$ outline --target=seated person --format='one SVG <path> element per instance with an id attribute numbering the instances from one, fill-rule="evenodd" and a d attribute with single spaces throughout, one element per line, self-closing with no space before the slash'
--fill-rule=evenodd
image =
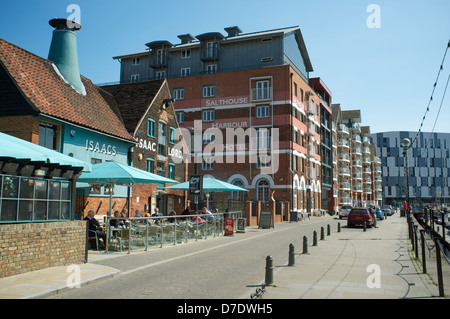
<path id="1" fill-rule="evenodd" d="M 113 218 L 111 219 L 110 220 L 110 226 L 114 227 L 121 228 L 125 227 L 125 223 L 123 219 L 117 219 Z M 122 217 L 119 212 L 120 211 L 115 211 L 114 213 L 114 217 Z"/>
<path id="2" fill-rule="evenodd" d="M 99 223 L 94 217 L 95 214 L 93 210 L 90 210 L 84 220 L 88 220 L 89 224 L 89 231 L 94 232 L 95 232 L 100 239 L 102 239 L 103 245 L 105 249 L 106 246 L 106 235 L 101 228 Z"/>
<path id="3" fill-rule="evenodd" d="M 194 212 L 195 216 L 193 216 L 191 220 L 195 227 L 196 224 L 197 226 L 197 221 L 199 226 L 200 226 L 204 224 L 204 223 L 203 219 L 200 216 L 199 217 L 197 212 Z"/>
<path id="4" fill-rule="evenodd" d="M 206 218 L 206 220 L 210 222 L 214 221 L 215 218 L 209 210 L 205 207 L 203 207 L 202 214 L 207 215 Z"/>

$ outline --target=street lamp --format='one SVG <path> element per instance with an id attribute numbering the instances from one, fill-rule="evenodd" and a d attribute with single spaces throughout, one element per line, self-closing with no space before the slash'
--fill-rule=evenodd
<path id="1" fill-rule="evenodd" d="M 406 204 L 405 213 L 408 220 L 409 218 L 409 210 L 410 212 L 409 203 L 409 186 L 408 177 L 409 173 L 408 169 L 408 165 L 407 150 L 410 148 L 411 144 L 411 140 L 407 138 L 404 138 L 401 143 L 401 144 L 403 148 L 403 155 L 405 159 L 404 173 L 405 181 L 405 200 Z"/>

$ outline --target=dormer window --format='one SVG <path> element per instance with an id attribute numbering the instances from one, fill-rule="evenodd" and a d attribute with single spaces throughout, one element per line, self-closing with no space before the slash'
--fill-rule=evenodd
<path id="1" fill-rule="evenodd" d="M 136 66 L 140 64 L 140 58 L 138 57 L 134 57 L 132 60 L 132 66 Z"/>

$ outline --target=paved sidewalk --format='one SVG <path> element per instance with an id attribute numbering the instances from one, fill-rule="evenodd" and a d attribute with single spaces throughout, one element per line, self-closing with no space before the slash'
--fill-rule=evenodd
<path id="1" fill-rule="evenodd" d="M 341 220 L 341 232 L 332 233 L 323 240 L 319 238 L 317 246 L 311 246 L 312 239 L 308 238 L 308 254 L 302 254 L 302 248 L 296 250 L 295 266 L 275 267 L 273 274 L 273 285 L 267 286 L 262 299 L 306 299 L 310 298 L 323 299 L 389 299 L 412 298 L 439 298 L 438 288 L 427 274 L 421 274 L 421 269 L 414 265 L 410 257 L 410 243 L 408 235 L 406 218 L 401 218 L 397 213 L 385 220 L 378 222 L 377 228 L 369 228 L 365 231 L 361 228 L 346 228 L 346 220 Z M 379 281 L 375 278 L 379 274 Z"/>
<path id="2" fill-rule="evenodd" d="M 367 229 L 364 233 L 362 228 L 347 228 L 345 219 L 341 221 L 341 233 L 334 232 L 321 241 L 319 235 L 318 246 L 311 246 L 313 238 L 309 238 L 308 254 L 301 254 L 302 248 L 297 246 L 295 265 L 291 267 L 286 266 L 274 268 L 274 284 L 266 288 L 263 299 L 296 299 L 300 298 L 335 299 L 418 298 L 437 298 L 438 288 L 427 275 L 418 274 L 422 270 L 413 265 L 408 252 L 409 242 L 407 238 L 406 218 L 400 218 L 398 213 L 378 223 L 378 228 Z M 41 298 L 68 288 L 78 269 L 82 285 L 92 282 L 120 274 L 120 270 L 94 263 L 103 259 L 123 256 L 125 253 L 105 254 L 101 252 L 89 251 L 89 263 L 76 265 L 79 269 L 67 267 L 55 267 L 4 278 L 0 278 L 0 299 L 20 299 Z M 378 265 L 380 272 L 380 288 L 368 288 L 367 279 L 374 276 L 373 270 L 367 271 L 369 265 Z M 373 284 L 377 283 L 369 280 Z"/>

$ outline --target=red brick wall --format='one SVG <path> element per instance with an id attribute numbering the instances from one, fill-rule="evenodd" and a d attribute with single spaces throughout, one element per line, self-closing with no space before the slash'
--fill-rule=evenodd
<path id="1" fill-rule="evenodd" d="M 39 142 L 39 118 L 35 116 L 28 115 L 24 116 L 12 116 L 0 117 L 0 132 L 11 135 L 25 140 L 33 143 L 38 144 Z"/>
<path id="2" fill-rule="evenodd" d="M 0 278 L 50 267 L 61 266 L 72 264 L 79 264 L 85 262 L 86 228 L 86 221 L 69 221 L 63 222 L 26 223 L 20 224 L 0 224 Z"/>

